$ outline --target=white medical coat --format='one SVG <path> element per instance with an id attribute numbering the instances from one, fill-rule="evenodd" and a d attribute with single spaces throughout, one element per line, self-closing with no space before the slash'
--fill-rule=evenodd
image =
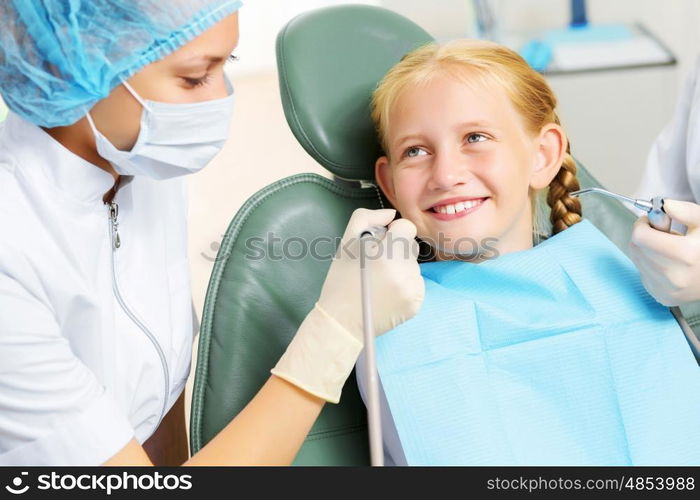
<path id="1" fill-rule="evenodd" d="M 654 196 L 662 196 L 672 199 L 700 202 L 700 58 L 682 90 L 672 121 L 665 127 L 651 148 L 645 173 L 635 196 L 649 199 Z M 660 96 L 650 96 L 650 98 L 663 98 Z"/>
<path id="2" fill-rule="evenodd" d="M 196 321 L 193 317 L 187 246 L 185 181 L 182 177 L 163 181 L 142 177 L 126 177 L 112 201 L 118 205 L 117 230 L 122 245 L 114 249 L 112 223 L 102 197 L 114 184 L 113 176 L 73 154 L 38 127 L 11 113 L 0 127 L 0 464 L 101 464 L 135 437 L 142 443 L 155 431 L 162 417 L 182 393 L 190 368 L 192 342 Z"/>

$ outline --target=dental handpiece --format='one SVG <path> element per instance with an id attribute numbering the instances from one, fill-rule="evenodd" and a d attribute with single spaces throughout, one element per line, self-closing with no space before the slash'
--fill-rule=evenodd
<path id="1" fill-rule="evenodd" d="M 362 232 L 360 238 L 363 238 L 367 236 L 371 236 L 376 239 L 382 239 L 387 232 L 387 228 L 383 226 L 370 226 Z"/>
<path id="2" fill-rule="evenodd" d="M 646 211 L 650 226 L 658 230 L 665 232 L 670 232 L 672 221 L 671 217 L 664 211 L 664 199 L 661 197 L 654 197 L 650 200 L 636 199 L 614 193 L 601 188 L 593 187 L 571 192 L 570 195 L 576 197 L 589 193 L 596 193 L 615 198 L 616 199 L 633 204 L 637 208 Z"/>
<path id="3" fill-rule="evenodd" d="M 366 404 L 367 408 L 371 466 L 384 466 L 384 457 L 381 422 L 381 404 L 379 394 L 379 380 L 376 362 L 375 347 L 375 335 L 372 320 L 372 299 L 369 273 L 366 264 L 364 238 L 382 239 L 386 233 L 387 228 L 382 226 L 371 226 L 363 231 L 360 236 L 360 262 L 363 323 L 365 366 L 365 377 L 367 381 L 367 399 Z"/>

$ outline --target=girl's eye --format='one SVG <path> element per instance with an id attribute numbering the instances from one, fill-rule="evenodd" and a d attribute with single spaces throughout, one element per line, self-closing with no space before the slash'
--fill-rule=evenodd
<path id="1" fill-rule="evenodd" d="M 485 135 L 477 133 L 472 133 L 467 136 L 467 142 L 471 143 L 475 143 L 482 142 L 488 139 Z"/>
<path id="2" fill-rule="evenodd" d="M 411 147 L 406 150 L 405 155 L 407 157 L 416 157 L 420 155 L 420 153 L 426 154 L 424 150 L 418 147 Z"/>
<path id="3" fill-rule="evenodd" d="M 229 55 L 227 61 L 230 62 L 234 62 L 239 60 L 239 58 L 233 53 Z"/>
<path id="4" fill-rule="evenodd" d="M 190 88 L 194 88 L 202 86 L 208 83 L 211 74 L 207 73 L 203 77 L 199 78 L 183 77 L 182 78 L 185 82 Z"/>

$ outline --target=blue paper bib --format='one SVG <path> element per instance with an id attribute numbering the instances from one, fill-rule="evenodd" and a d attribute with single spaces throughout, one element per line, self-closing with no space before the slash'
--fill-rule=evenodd
<path id="1" fill-rule="evenodd" d="M 583 221 L 529 250 L 508 254 L 480 264 L 461 262 L 438 262 L 421 265 L 426 284 L 426 300 L 417 316 L 377 339 L 377 363 L 385 394 L 409 465 L 459 464 L 464 465 L 643 465 L 700 464 L 700 371 L 681 330 L 669 310 L 656 302 L 644 289 L 635 266 L 613 244 L 588 221 Z"/>

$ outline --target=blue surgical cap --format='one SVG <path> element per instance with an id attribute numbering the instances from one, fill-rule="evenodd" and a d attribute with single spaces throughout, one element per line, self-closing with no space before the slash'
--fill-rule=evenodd
<path id="1" fill-rule="evenodd" d="M 98 101 L 106 97 L 112 89 L 146 65 L 163 58 L 241 7 L 240 0 L 0 0 L 0 93 L 10 109 L 36 125 L 47 127 L 69 125 L 77 121 Z"/>

